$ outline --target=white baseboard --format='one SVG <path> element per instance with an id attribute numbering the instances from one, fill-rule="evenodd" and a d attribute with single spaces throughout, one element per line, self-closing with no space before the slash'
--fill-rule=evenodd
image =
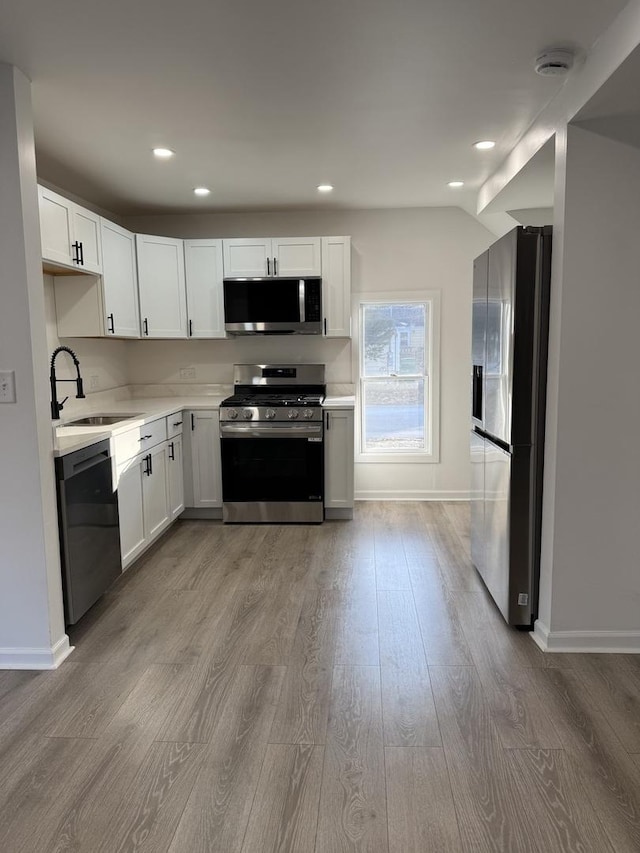
<path id="1" fill-rule="evenodd" d="M 546 652 L 587 653 L 631 653 L 640 654 L 640 631 L 560 631 L 550 632 L 546 625 L 539 620 L 535 622 L 532 638 L 541 649 Z"/>
<path id="2" fill-rule="evenodd" d="M 69 636 L 65 634 L 53 647 L 31 648 L 0 648 L 0 670 L 56 670 L 60 665 L 71 653 L 75 647 L 69 645 Z"/>
<path id="3" fill-rule="evenodd" d="M 355 492 L 355 499 L 365 501 L 470 501 L 470 493 L 467 491 L 444 491 L 422 490 L 360 490 Z"/>

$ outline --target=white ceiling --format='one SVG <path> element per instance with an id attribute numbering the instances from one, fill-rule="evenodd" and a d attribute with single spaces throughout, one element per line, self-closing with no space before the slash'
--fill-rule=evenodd
<path id="1" fill-rule="evenodd" d="M 562 85 L 558 80 L 541 78 L 533 72 L 533 57 L 548 45 L 564 44 L 587 50 L 625 4 L 625 0 L 481 0 L 269 0 L 100 0 L 2 0 L 0 7 L 0 60 L 19 66 L 32 80 L 39 176 L 116 213 L 326 207 L 386 207 L 463 204 L 469 208 L 477 190 Z M 178 154 L 170 163 L 154 162 L 149 150 L 156 145 L 171 146 Z M 470 147 L 475 140 L 496 139 L 495 151 L 479 153 Z M 314 187 L 324 181 L 337 187 L 331 196 L 319 197 Z M 207 199 L 195 199 L 191 189 L 200 183 L 212 187 Z M 466 180 L 466 188 L 454 192 L 445 185 L 450 179 Z"/>

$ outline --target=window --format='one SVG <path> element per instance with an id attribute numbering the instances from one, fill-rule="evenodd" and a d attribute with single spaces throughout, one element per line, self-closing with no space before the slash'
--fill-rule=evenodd
<path id="1" fill-rule="evenodd" d="M 360 294 L 358 298 L 358 406 L 359 436 L 358 459 L 362 462 L 439 462 L 438 431 L 438 365 L 439 293 L 430 291 L 398 294 Z"/>

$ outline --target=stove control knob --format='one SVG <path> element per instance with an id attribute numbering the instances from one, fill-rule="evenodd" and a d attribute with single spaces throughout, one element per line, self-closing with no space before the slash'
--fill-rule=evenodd
<path id="1" fill-rule="evenodd" d="M 231 420 L 233 420 L 237 419 L 238 415 L 238 411 L 232 408 L 230 409 L 229 409 L 227 413 L 227 417 Z"/>
<path id="2" fill-rule="evenodd" d="M 297 419 L 299 415 L 299 413 L 297 409 L 293 409 L 288 412 L 288 418 L 291 419 Z"/>
<path id="3" fill-rule="evenodd" d="M 312 418 L 314 414 L 312 409 L 308 408 L 303 411 L 303 417 L 306 419 L 310 419 Z"/>
<path id="4" fill-rule="evenodd" d="M 265 417 L 267 420 L 271 420 L 275 418 L 276 416 L 276 412 L 275 410 L 270 408 L 271 409 L 267 409 L 265 413 Z"/>
<path id="5" fill-rule="evenodd" d="M 246 420 L 251 420 L 253 417 L 253 411 L 250 409 L 244 409 L 242 415 L 243 413 L 243 418 Z"/>

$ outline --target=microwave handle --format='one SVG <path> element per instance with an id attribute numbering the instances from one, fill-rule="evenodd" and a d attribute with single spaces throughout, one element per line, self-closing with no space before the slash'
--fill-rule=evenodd
<path id="1" fill-rule="evenodd" d="M 301 323 L 305 322 L 306 317 L 305 312 L 305 281 L 301 278 L 299 281 L 299 307 L 300 321 Z"/>

